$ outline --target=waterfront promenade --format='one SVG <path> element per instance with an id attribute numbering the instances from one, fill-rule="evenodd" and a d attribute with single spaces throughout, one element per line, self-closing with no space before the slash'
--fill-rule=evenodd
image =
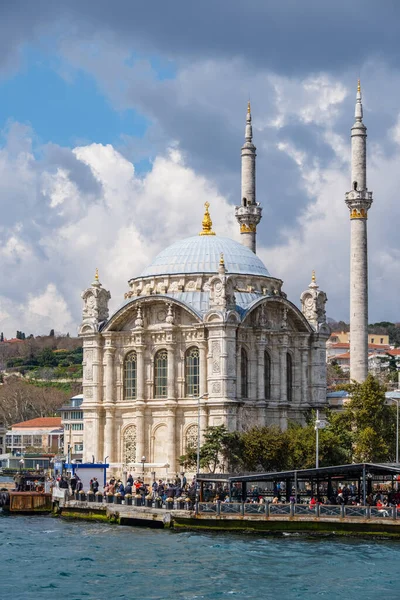
<path id="1" fill-rule="evenodd" d="M 153 506 L 129 506 L 122 504 L 55 499 L 56 510 L 60 517 L 99 521 L 127 525 L 144 525 L 159 528 L 219 530 L 236 531 L 243 530 L 257 532 L 299 532 L 321 534 L 332 533 L 353 535 L 383 535 L 400 537 L 400 509 L 393 507 L 382 509 L 376 507 L 343 505 L 339 506 L 317 505 L 311 508 L 303 504 L 275 504 L 269 503 L 262 505 L 247 503 L 210 503 L 200 502 L 189 510 L 182 508 L 175 503 L 169 507 L 157 508 Z"/>

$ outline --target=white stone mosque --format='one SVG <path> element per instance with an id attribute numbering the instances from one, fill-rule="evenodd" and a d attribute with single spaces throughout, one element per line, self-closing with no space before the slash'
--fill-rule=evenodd
<path id="1" fill-rule="evenodd" d="M 249 103 L 242 156 L 242 177 L 241 204 L 234 210 L 240 226 L 242 244 L 215 234 L 207 202 L 200 233 L 177 241 L 161 252 L 139 276 L 129 280 L 129 290 L 121 307 L 110 317 L 108 309 L 110 293 L 102 287 L 97 274 L 93 283 L 82 295 L 84 304 L 80 335 L 83 339 L 84 355 L 83 365 L 84 461 L 107 459 L 114 471 L 120 473 L 126 469 L 141 473 L 143 463 L 147 475 L 165 476 L 179 471 L 179 457 L 204 434 L 206 427 L 224 424 L 230 430 L 243 430 L 255 425 L 275 424 L 285 429 L 289 420 L 302 420 L 306 409 L 325 406 L 326 400 L 326 341 L 329 335 L 325 312 L 326 294 L 320 291 L 313 274 L 311 283 L 301 296 L 301 311 L 288 299 L 282 288 L 283 281 L 270 274 L 256 253 L 256 228 L 261 219 L 262 208 L 256 200 L 255 170 L 256 150 L 252 140 L 251 112 Z"/>

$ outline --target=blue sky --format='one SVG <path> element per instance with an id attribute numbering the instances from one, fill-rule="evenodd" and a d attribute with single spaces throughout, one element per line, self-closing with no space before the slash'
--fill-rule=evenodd
<path id="1" fill-rule="evenodd" d="M 80 291 L 90 282 L 96 265 L 112 295 L 113 309 L 121 303 L 129 278 L 139 273 L 158 251 L 178 238 L 197 232 L 204 202 L 208 199 L 217 232 L 239 239 L 233 208 L 240 198 L 240 149 L 242 145 L 247 101 L 251 97 L 257 158 L 257 195 L 263 206 L 263 219 L 259 227 L 259 254 L 272 274 L 285 280 L 284 290 L 296 304 L 314 269 L 329 299 L 328 314 L 334 318 L 348 319 L 349 263 L 349 222 L 344 197 L 350 186 L 349 133 L 352 124 L 357 80 L 361 76 L 369 149 L 369 186 L 375 197 L 369 220 L 370 280 L 370 321 L 400 320 L 397 299 L 400 293 L 400 250 L 398 245 L 400 132 L 400 87 L 398 27 L 400 7 L 394 0 L 358 0 L 330 3 L 313 0 L 251 1 L 245 6 L 238 0 L 194 4 L 181 1 L 138 3 L 126 0 L 55 3 L 48 0 L 18 0 L 0 5 L 0 245 L 0 269 L 7 284 L 0 293 L 0 329 L 12 336 L 17 328 L 39 333 L 51 328 L 75 331 L 81 315 Z"/>

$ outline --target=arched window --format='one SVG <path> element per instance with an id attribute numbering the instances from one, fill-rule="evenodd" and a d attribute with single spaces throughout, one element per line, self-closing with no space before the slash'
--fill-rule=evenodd
<path id="1" fill-rule="evenodd" d="M 287 379 L 287 399 L 288 401 L 292 401 L 293 393 L 293 372 L 292 357 L 290 353 L 286 353 L 286 365 L 287 371 L 286 375 Z"/>
<path id="2" fill-rule="evenodd" d="M 242 398 L 247 398 L 248 396 L 248 360 L 246 351 L 243 347 L 241 350 L 241 394 Z"/>
<path id="3" fill-rule="evenodd" d="M 187 452 L 189 448 L 197 448 L 198 438 L 198 426 L 196 425 L 192 425 L 190 426 L 189 426 L 186 432 L 185 441 L 185 452 Z"/>
<path id="4" fill-rule="evenodd" d="M 185 356 L 185 374 L 186 396 L 199 396 L 199 376 L 200 372 L 199 357 L 199 349 L 196 347 L 192 347 L 187 350 Z"/>
<path id="5" fill-rule="evenodd" d="M 265 350 L 264 357 L 264 395 L 265 399 L 269 400 L 271 397 L 271 358 L 268 352 L 266 351 Z"/>
<path id="6" fill-rule="evenodd" d="M 137 393 L 137 356 L 135 351 L 128 354 L 125 358 L 124 365 L 124 399 L 127 400 L 136 399 Z"/>
<path id="7" fill-rule="evenodd" d="M 136 425 L 129 425 L 125 430 L 123 436 L 123 460 L 124 464 L 136 463 Z"/>
<path id="8" fill-rule="evenodd" d="M 154 392 L 155 398 L 160 398 L 167 397 L 168 393 L 168 364 L 167 351 L 163 349 L 157 352 L 154 359 Z"/>

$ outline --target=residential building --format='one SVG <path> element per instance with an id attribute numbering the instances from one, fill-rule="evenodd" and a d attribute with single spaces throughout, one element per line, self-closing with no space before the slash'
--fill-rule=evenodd
<path id="1" fill-rule="evenodd" d="M 12 425 L 11 429 L 6 432 L 5 439 L 5 451 L 14 454 L 24 454 L 25 452 L 38 451 L 57 454 L 63 447 L 63 438 L 64 434 L 60 417 L 41 417 Z"/>
<path id="2" fill-rule="evenodd" d="M 67 462 L 76 461 L 82 461 L 83 453 L 83 445 L 84 427 L 83 412 L 81 408 L 83 400 L 83 394 L 79 394 L 71 398 L 68 403 L 60 408 L 61 420 L 64 430 L 64 443 L 63 452 L 66 458 Z"/>

